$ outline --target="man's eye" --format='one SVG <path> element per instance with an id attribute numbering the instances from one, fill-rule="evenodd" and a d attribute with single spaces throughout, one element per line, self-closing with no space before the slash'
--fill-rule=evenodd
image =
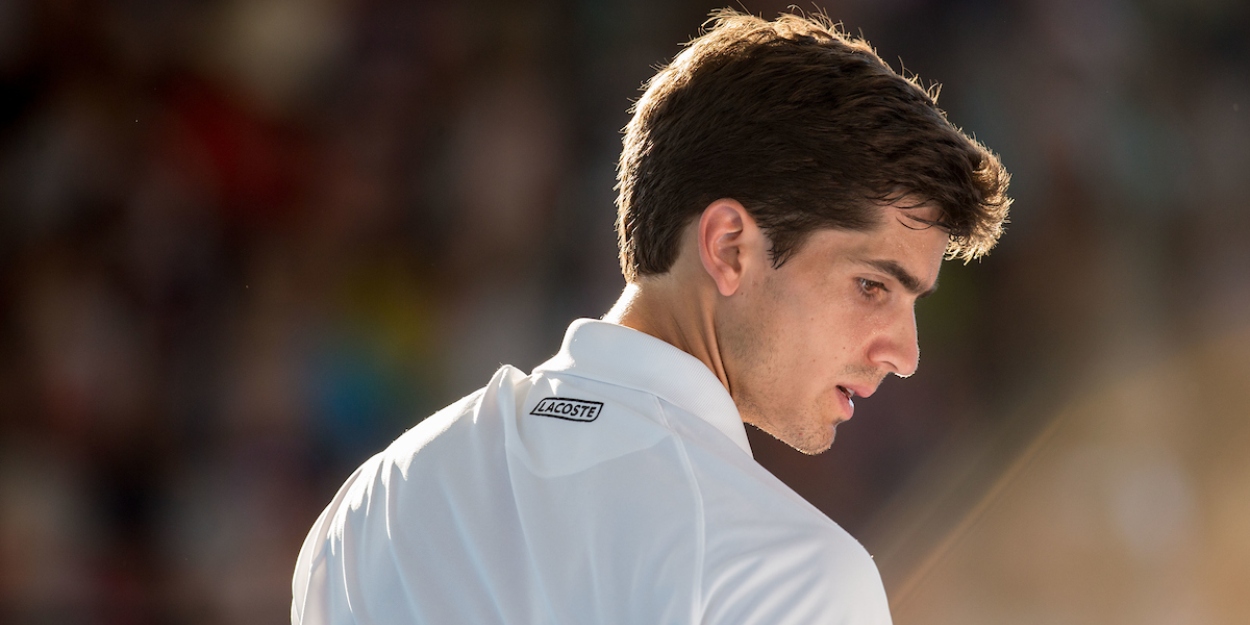
<path id="1" fill-rule="evenodd" d="M 864 278 L 859 278 L 858 280 L 861 292 L 868 296 L 874 296 L 885 290 L 885 286 L 882 283 Z"/>

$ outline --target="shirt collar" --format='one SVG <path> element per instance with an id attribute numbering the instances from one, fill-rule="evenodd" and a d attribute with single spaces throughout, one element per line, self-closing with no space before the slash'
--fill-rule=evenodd
<path id="1" fill-rule="evenodd" d="M 750 456 L 751 450 L 738 409 L 722 383 L 702 361 L 669 343 L 645 333 L 617 324 L 589 319 L 578 319 L 569 326 L 559 353 L 546 362 L 536 367 L 535 371 L 567 372 L 574 375 L 632 388 L 653 394 L 705 420 L 727 436 Z"/>

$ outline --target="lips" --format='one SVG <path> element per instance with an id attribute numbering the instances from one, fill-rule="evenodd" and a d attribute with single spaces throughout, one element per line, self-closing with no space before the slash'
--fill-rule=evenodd
<path id="1" fill-rule="evenodd" d="M 850 399 L 856 397 L 867 398 L 874 394 L 879 383 L 879 381 L 864 384 L 850 385 L 838 385 L 837 388 Z"/>
<path id="2" fill-rule="evenodd" d="M 855 407 L 853 399 L 857 397 L 867 398 L 875 393 L 881 380 L 877 380 L 861 384 L 851 385 L 836 385 L 844 404 L 844 408 L 846 412 L 846 419 L 850 419 L 854 412 Z"/>
<path id="3" fill-rule="evenodd" d="M 852 400 L 855 395 L 855 390 L 839 385 L 836 387 L 840 393 L 842 398 L 843 408 L 846 414 L 844 420 L 849 420 L 853 415 L 855 406 Z"/>

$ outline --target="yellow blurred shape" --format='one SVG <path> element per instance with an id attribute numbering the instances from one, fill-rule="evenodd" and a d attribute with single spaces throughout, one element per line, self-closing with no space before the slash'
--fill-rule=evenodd
<path id="1" fill-rule="evenodd" d="M 928 542 L 937 546 L 908 562 L 904 548 L 878 555 L 884 574 L 893 567 L 903 571 L 896 581 L 885 575 L 898 625 L 965 625 L 1015 623 L 1250 624 L 1250 330 L 1243 330 L 1179 351 L 1173 357 L 1100 384 L 1070 401 L 1031 442 L 947 533 Z M 924 501 L 902 501 L 881 522 L 897 533 L 908 526 L 900 519 L 924 510 Z"/>

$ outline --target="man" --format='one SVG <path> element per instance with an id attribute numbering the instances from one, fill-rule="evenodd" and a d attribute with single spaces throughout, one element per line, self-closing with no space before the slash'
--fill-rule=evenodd
<path id="1" fill-rule="evenodd" d="M 724 10 L 707 30 L 650 81 L 626 131 L 619 171 L 618 227 L 626 291 L 604 319 L 574 321 L 558 354 L 528 375 L 506 365 L 480 390 L 422 422 L 355 472 L 312 528 L 296 564 L 292 618 L 294 623 L 761 623 L 890 623 L 887 602 L 875 564 L 857 541 L 755 463 L 743 427 L 748 422 L 806 453 L 820 453 L 832 444 L 836 425 L 852 417 L 854 397 L 870 397 L 886 374 L 912 375 L 919 361 L 913 303 L 936 288 L 942 257 L 976 258 L 994 246 L 1007 210 L 1007 175 L 994 156 L 949 124 L 926 91 L 894 74 L 867 46 L 816 20 L 786 14 L 773 23 Z"/>

